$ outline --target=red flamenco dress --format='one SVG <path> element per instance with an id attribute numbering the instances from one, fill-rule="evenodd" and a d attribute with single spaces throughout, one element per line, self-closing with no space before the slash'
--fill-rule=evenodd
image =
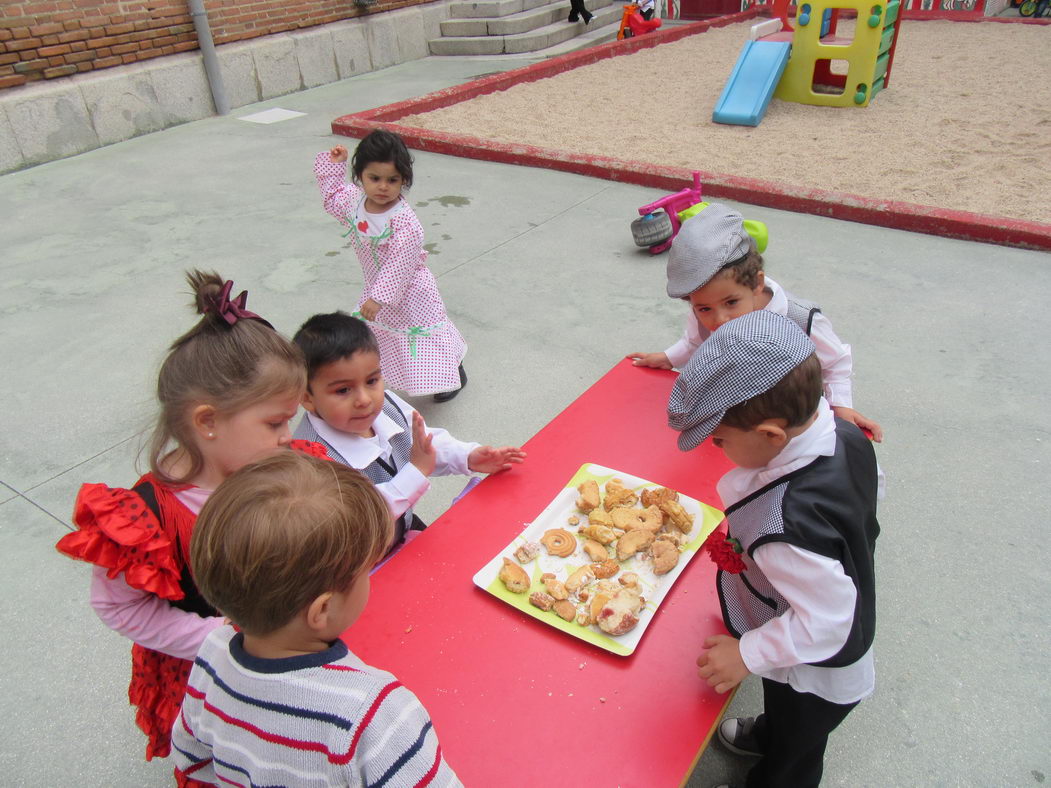
<path id="1" fill-rule="evenodd" d="M 107 570 L 110 579 L 123 575 L 128 586 L 153 594 L 180 608 L 206 617 L 218 615 L 198 593 L 189 574 L 189 544 L 196 515 L 175 497 L 176 488 L 163 484 L 148 472 L 131 491 L 100 484 L 82 484 L 75 505 L 73 519 L 79 529 L 63 537 L 56 545 L 59 551 L 71 557 L 92 563 Z M 135 643 L 132 647 L 132 677 L 129 689 L 129 701 L 137 707 L 136 724 L 149 738 L 145 758 L 166 757 L 170 752 L 170 731 L 178 715 L 192 662 L 152 650 Z"/>
<path id="2" fill-rule="evenodd" d="M 103 567 L 111 580 L 122 575 L 129 586 L 168 600 L 174 607 L 206 617 L 219 615 L 198 591 L 190 573 L 189 553 L 191 536 L 196 516 L 174 493 L 189 486 L 171 487 L 147 472 L 131 490 L 107 487 L 103 484 L 83 484 L 78 494 L 72 517 L 78 529 L 59 540 L 56 546 L 62 554 Z M 192 662 L 162 653 L 134 643 L 132 647 L 132 676 L 129 688 L 129 702 L 137 708 L 136 724 L 149 737 L 145 758 L 166 757 L 170 754 L 170 732 L 180 710 Z M 314 456 L 325 456 L 325 447 L 305 441 L 292 441 L 292 448 Z M 192 780 L 179 780 L 180 785 L 192 787 L 206 785 Z"/>

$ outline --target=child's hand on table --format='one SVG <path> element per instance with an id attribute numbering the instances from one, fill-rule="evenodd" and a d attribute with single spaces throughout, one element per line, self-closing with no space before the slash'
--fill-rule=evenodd
<path id="1" fill-rule="evenodd" d="M 727 635 L 714 635 L 705 639 L 704 645 L 707 650 L 698 657 L 699 675 L 720 694 L 727 692 L 742 682 L 750 673 L 741 656 L 739 640 Z"/>
<path id="2" fill-rule="evenodd" d="M 359 310 L 360 313 L 363 319 L 367 321 L 374 321 L 382 305 L 371 298 L 363 302 Z"/>
<path id="3" fill-rule="evenodd" d="M 434 471 L 436 464 L 436 451 L 432 445 L 433 437 L 428 433 L 422 416 L 417 410 L 412 413 L 412 444 L 409 461 L 425 476 L 429 477 Z"/>
<path id="4" fill-rule="evenodd" d="M 836 417 L 852 423 L 859 427 L 864 431 L 871 433 L 870 437 L 874 442 L 881 443 L 883 435 L 881 426 L 874 421 L 865 417 L 854 409 L 842 406 L 833 406 L 832 409 Z"/>
<path id="5" fill-rule="evenodd" d="M 341 145 L 337 145 L 330 150 L 330 158 L 335 163 L 340 163 L 348 161 L 348 152 L 347 148 Z"/>
<path id="6" fill-rule="evenodd" d="M 673 367 L 667 355 L 663 352 L 653 353 L 632 352 L 626 357 L 632 360 L 632 365 L 671 370 Z"/>
<path id="7" fill-rule="evenodd" d="M 513 464 L 522 462 L 527 455 L 521 448 L 508 446 L 502 447 L 482 446 L 473 450 L 468 457 L 468 467 L 472 472 L 483 473 L 493 473 L 510 470 Z"/>

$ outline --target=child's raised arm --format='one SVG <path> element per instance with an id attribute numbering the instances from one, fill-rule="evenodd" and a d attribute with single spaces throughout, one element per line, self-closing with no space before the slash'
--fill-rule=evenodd
<path id="1" fill-rule="evenodd" d="M 347 150 L 342 146 L 336 146 L 329 151 L 323 151 L 317 154 L 314 165 L 314 171 L 323 201 L 324 209 L 338 220 L 345 226 L 350 227 L 350 221 L 347 217 L 353 213 L 356 202 L 360 197 L 361 191 L 359 187 L 346 181 L 346 172 Z"/>

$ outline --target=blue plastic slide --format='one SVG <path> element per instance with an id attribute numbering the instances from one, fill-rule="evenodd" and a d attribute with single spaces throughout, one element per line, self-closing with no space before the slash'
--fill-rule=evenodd
<path id="1" fill-rule="evenodd" d="M 758 126 L 767 109 L 770 100 L 788 62 L 791 42 L 747 41 L 724 88 L 713 113 L 713 121 L 725 124 Z"/>

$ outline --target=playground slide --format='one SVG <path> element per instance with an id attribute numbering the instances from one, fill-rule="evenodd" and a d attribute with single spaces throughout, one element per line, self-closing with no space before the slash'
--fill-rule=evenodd
<path id="1" fill-rule="evenodd" d="M 713 121 L 726 124 L 757 126 L 766 112 L 770 100 L 787 64 L 792 43 L 785 41 L 760 41 L 746 42 L 713 112 Z"/>

